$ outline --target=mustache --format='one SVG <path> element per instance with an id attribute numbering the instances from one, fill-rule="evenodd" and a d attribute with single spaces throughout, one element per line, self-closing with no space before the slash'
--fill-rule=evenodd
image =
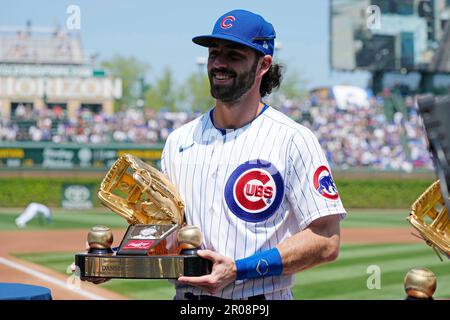
<path id="1" fill-rule="evenodd" d="M 213 68 L 210 70 L 210 74 L 212 75 L 216 75 L 214 74 L 220 73 L 228 75 L 234 77 L 236 76 L 236 72 L 233 71 L 229 69 L 223 68 Z"/>

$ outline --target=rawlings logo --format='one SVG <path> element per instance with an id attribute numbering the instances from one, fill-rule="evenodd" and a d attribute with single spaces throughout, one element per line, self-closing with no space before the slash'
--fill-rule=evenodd
<path id="1" fill-rule="evenodd" d="M 223 29 L 227 29 L 231 27 L 232 27 L 232 23 L 235 21 L 235 17 L 233 16 L 228 16 L 224 17 L 221 23 L 221 28 Z"/>
<path id="2" fill-rule="evenodd" d="M 154 241 L 135 240 L 131 240 L 127 242 L 123 249 L 138 250 L 145 250 L 150 248 Z"/>
<path id="3" fill-rule="evenodd" d="M 243 163 L 233 171 L 226 184 L 224 197 L 229 208 L 237 217 L 250 222 L 257 222 L 265 220 L 275 213 L 281 203 L 284 192 L 284 184 L 280 174 L 276 168 L 269 162 L 260 160 L 254 160 Z"/>

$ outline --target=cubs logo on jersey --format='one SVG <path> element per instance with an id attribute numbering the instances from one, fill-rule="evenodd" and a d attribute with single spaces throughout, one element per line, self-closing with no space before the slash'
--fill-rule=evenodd
<path id="1" fill-rule="evenodd" d="M 313 178 L 313 182 L 315 190 L 322 196 L 328 199 L 337 200 L 339 196 L 336 186 L 332 177 L 329 169 L 325 166 L 320 166 L 315 172 Z"/>
<path id="2" fill-rule="evenodd" d="M 269 162 L 261 160 L 252 160 L 239 165 L 230 176 L 226 184 L 224 194 L 227 205 L 233 214 L 242 219 L 249 222 L 259 222 L 267 219 L 274 214 L 281 204 L 284 194 L 284 184 L 281 175 L 274 165 Z"/>

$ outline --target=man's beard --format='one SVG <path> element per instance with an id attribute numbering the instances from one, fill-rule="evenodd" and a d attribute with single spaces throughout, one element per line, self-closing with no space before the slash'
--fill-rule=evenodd
<path id="1" fill-rule="evenodd" d="M 224 68 L 212 68 L 208 74 L 209 80 L 210 81 L 211 95 L 216 99 L 227 103 L 232 102 L 238 101 L 253 85 L 255 81 L 256 69 L 257 69 L 258 59 L 255 59 L 255 61 L 250 69 L 246 72 L 238 74 L 231 70 Z M 228 85 L 214 85 L 213 75 L 219 72 L 230 76 L 232 80 L 232 83 Z"/>

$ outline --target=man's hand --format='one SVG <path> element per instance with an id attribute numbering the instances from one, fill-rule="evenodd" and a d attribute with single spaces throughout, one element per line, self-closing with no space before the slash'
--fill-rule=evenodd
<path id="1" fill-rule="evenodd" d="M 100 278 L 88 277 L 84 277 L 83 279 L 79 278 L 83 281 L 87 281 L 96 284 L 100 284 L 106 282 L 110 280 L 110 278 Z M 76 271 L 76 266 L 74 261 L 70 266 L 72 273 L 75 273 Z"/>
<path id="2" fill-rule="evenodd" d="M 235 262 L 230 258 L 221 255 L 210 250 L 200 250 L 196 253 L 201 257 L 212 261 L 213 265 L 211 274 L 197 277 L 189 277 L 183 276 L 177 279 L 180 283 L 194 286 L 205 290 L 211 294 L 214 294 L 236 280 L 237 272 Z"/>
<path id="3" fill-rule="evenodd" d="M 106 282 L 110 280 L 110 278 L 97 278 L 85 277 L 81 280 L 83 281 L 87 281 L 96 284 L 100 284 Z M 72 274 L 76 272 L 76 267 L 75 262 L 72 262 L 71 266 L 70 266 Z M 86 241 L 86 250 L 89 250 L 89 245 Z"/>

